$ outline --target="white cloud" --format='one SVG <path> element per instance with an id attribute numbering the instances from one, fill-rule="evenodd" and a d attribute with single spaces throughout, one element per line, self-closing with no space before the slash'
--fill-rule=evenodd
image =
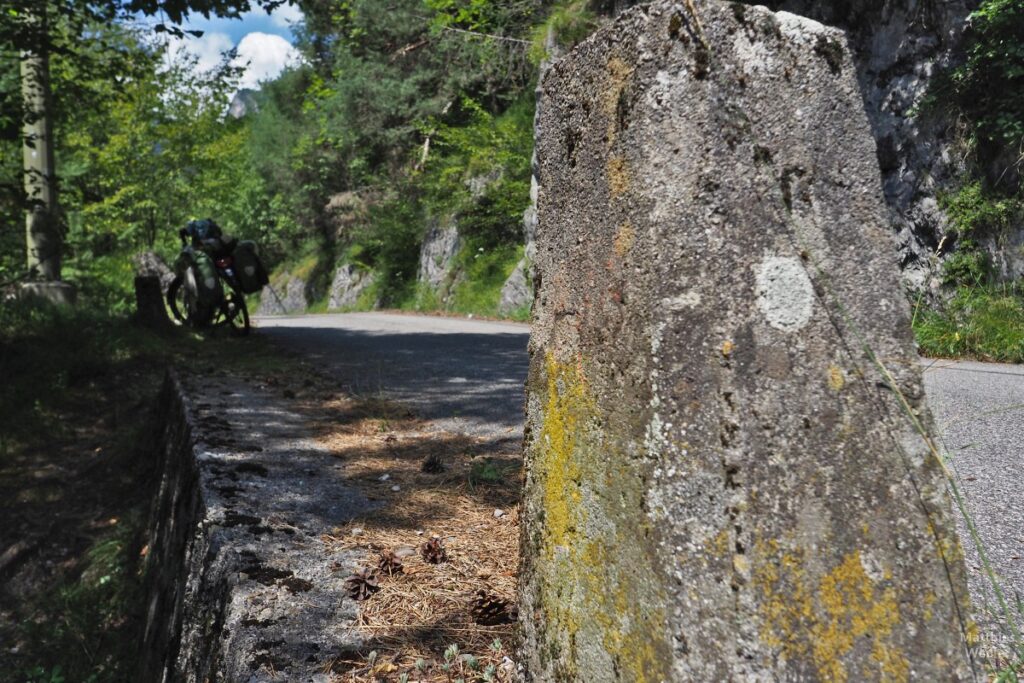
<path id="1" fill-rule="evenodd" d="M 260 82 L 274 78 L 287 66 L 297 63 L 299 59 L 299 53 L 288 41 L 279 36 L 258 32 L 253 32 L 244 36 L 237 47 L 238 56 L 234 64 L 247 67 L 238 87 L 245 88 L 256 88 Z"/>
<path id="2" fill-rule="evenodd" d="M 230 50 L 233 46 L 232 40 L 227 34 L 218 32 L 208 32 L 197 38 L 191 36 L 179 37 L 170 37 L 168 45 L 168 61 L 177 61 L 185 55 L 193 55 L 197 60 L 196 68 L 201 71 L 209 71 L 220 64 L 224 52 Z"/>
<path id="3" fill-rule="evenodd" d="M 270 18 L 273 24 L 280 27 L 287 28 L 294 24 L 302 21 L 304 16 L 300 8 L 295 4 L 285 4 L 276 9 L 271 13 Z"/>
<path id="4" fill-rule="evenodd" d="M 239 88 L 258 88 L 260 82 L 273 79 L 287 66 L 297 63 L 300 58 L 298 51 L 286 40 L 280 36 L 259 32 L 251 32 L 244 36 L 237 46 L 237 56 L 232 64 L 246 68 L 239 82 Z M 168 61 L 178 61 L 186 55 L 195 56 L 197 70 L 208 71 L 218 66 L 223 58 L 223 53 L 235 47 L 227 33 L 209 32 L 198 38 L 188 36 L 181 38 L 171 38 L 169 42 Z"/>

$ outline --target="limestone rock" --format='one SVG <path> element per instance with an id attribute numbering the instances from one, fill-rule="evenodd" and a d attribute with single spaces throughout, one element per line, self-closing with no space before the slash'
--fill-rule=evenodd
<path id="1" fill-rule="evenodd" d="M 527 679 L 540 681 L 883 680 L 965 680 L 972 677 L 960 635 L 966 627 L 966 580 L 939 463 L 905 416 L 903 400 L 924 429 L 931 427 L 898 274 L 873 141 L 844 34 L 794 15 L 721 2 L 687 4 L 662 2 L 630 9 L 551 68 L 544 82 L 537 146 L 539 178 L 535 305 L 527 395 L 526 488 L 522 511 L 522 621 Z"/>
<path id="2" fill-rule="evenodd" d="M 457 228 L 453 223 L 442 225 L 436 224 L 429 230 L 422 244 L 419 265 L 418 280 L 432 289 L 437 290 L 445 283 L 461 244 Z"/>
<path id="3" fill-rule="evenodd" d="M 276 279 L 263 289 L 256 313 L 258 315 L 292 315 L 305 312 L 308 306 L 308 302 L 306 298 L 306 284 L 303 279 L 291 274 L 285 274 L 282 278 Z"/>
<path id="4" fill-rule="evenodd" d="M 521 259 L 502 287 L 498 310 L 502 314 L 508 314 L 531 304 L 533 296 L 532 288 L 527 276 L 527 260 Z"/>
<path id="5" fill-rule="evenodd" d="M 478 200 L 482 198 L 489 187 L 501 179 L 504 171 L 499 165 L 486 173 L 469 177 L 465 182 L 465 184 L 473 200 Z"/>
<path id="6" fill-rule="evenodd" d="M 346 264 L 338 267 L 333 278 L 329 293 L 328 310 L 341 310 L 350 308 L 356 305 L 362 292 L 372 283 L 372 277 L 352 264 Z"/>

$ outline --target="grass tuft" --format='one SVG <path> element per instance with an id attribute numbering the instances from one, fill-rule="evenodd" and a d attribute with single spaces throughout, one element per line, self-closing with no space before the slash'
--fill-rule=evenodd
<path id="1" fill-rule="evenodd" d="M 1024 301 L 1016 285 L 961 287 L 951 299 L 940 309 L 917 311 L 914 321 L 914 330 L 920 352 L 924 355 L 933 357 L 970 358 L 987 361 L 1018 363 L 1024 362 Z"/>

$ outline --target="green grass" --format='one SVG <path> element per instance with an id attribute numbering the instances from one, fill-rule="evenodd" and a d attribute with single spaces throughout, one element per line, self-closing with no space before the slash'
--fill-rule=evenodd
<path id="1" fill-rule="evenodd" d="M 986 361 L 1017 363 L 1024 362 L 1024 299 L 1018 285 L 994 285 L 959 288 L 954 296 L 940 309 L 915 311 L 913 326 L 920 352 L 926 356 L 976 359 Z"/>
<path id="2" fill-rule="evenodd" d="M 453 312 L 497 317 L 502 287 L 523 255 L 523 246 L 501 245 L 488 249 L 469 243 L 458 256 L 458 266 L 464 275 L 454 286 L 449 308 Z"/>

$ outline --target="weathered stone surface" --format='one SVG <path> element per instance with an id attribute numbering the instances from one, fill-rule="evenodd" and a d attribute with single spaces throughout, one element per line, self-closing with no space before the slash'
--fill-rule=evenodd
<path id="1" fill-rule="evenodd" d="M 161 482 L 152 513 L 147 560 L 147 613 L 136 680 L 149 682 L 212 681 L 257 683 L 316 680 L 332 662 L 362 645 L 352 627 L 357 607 L 345 594 L 344 577 L 359 559 L 355 553 L 329 551 L 320 538 L 332 528 L 367 510 L 368 502 L 339 477 L 337 461 L 311 438 L 301 438 L 308 428 L 305 417 L 282 408 L 279 398 L 239 382 L 207 378 L 188 387 L 173 379 L 166 383 L 159 402 L 166 426 L 160 440 Z"/>
<path id="2" fill-rule="evenodd" d="M 945 0 L 937 4 L 920 0 L 847 0 L 843 2 L 823 2 L 819 0 L 743 0 L 749 4 L 760 4 L 806 16 L 847 31 L 861 92 L 876 143 L 876 150 L 882 173 L 883 188 L 897 237 L 896 248 L 905 284 L 918 291 L 938 287 L 937 249 L 942 245 L 940 256 L 948 255 L 955 240 L 949 224 L 935 199 L 941 190 L 955 188 L 963 168 L 963 155 L 957 152 L 956 124 L 944 113 L 923 105 L 935 78 L 962 59 L 961 44 L 969 13 L 978 7 L 980 0 Z M 997 253 L 1002 247 L 992 244 Z"/>
<path id="3" fill-rule="evenodd" d="M 166 291 L 169 284 L 174 278 L 174 273 L 161 256 L 151 251 L 137 253 L 132 259 L 138 276 L 154 276 L 159 279 L 161 288 Z"/>
<path id="4" fill-rule="evenodd" d="M 843 34 L 794 15 L 708 1 L 695 17 L 681 2 L 632 8 L 553 67 L 543 83 L 538 158 L 537 282 L 527 406 L 527 481 L 524 501 L 522 603 L 526 663 L 532 680 L 628 681 L 825 680 L 958 680 L 970 678 L 970 664 L 960 642 L 967 590 L 940 465 L 905 416 L 893 385 L 925 428 L 930 426 L 897 270 L 872 138 Z M 872 363 L 881 359 L 893 381 Z"/>
<path id="5" fill-rule="evenodd" d="M 335 272 L 329 292 L 328 310 L 340 310 L 349 309 L 355 306 L 364 290 L 372 283 L 372 277 L 366 272 L 351 264 L 346 264 L 338 267 Z"/>
<path id="6" fill-rule="evenodd" d="M 446 283 L 455 258 L 458 253 L 461 243 L 456 225 L 452 224 L 445 225 L 434 225 L 427 234 L 422 243 L 419 265 L 418 281 L 433 290 L 438 290 Z"/>

